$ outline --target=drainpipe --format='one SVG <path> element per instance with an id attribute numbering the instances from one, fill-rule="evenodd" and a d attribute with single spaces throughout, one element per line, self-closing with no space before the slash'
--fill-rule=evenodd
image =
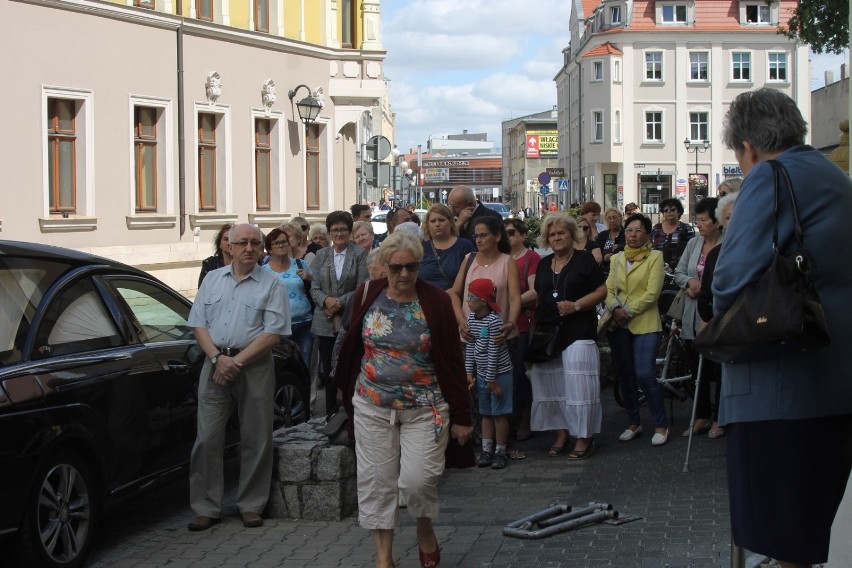
<path id="1" fill-rule="evenodd" d="M 179 237 L 183 236 L 186 230 L 186 193 L 185 127 L 184 94 L 183 35 L 182 1 L 178 0 L 176 4 L 177 16 L 181 18 L 181 22 L 177 30 L 177 110 L 178 136 L 178 172 L 179 176 L 178 183 L 179 211 Z"/>

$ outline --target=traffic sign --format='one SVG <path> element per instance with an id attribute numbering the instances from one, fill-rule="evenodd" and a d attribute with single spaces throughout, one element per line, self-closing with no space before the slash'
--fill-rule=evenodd
<path id="1" fill-rule="evenodd" d="M 550 188 L 546 185 L 542 185 L 539 190 L 541 195 L 544 196 L 549 194 L 550 192 Z"/>
<path id="2" fill-rule="evenodd" d="M 568 180 L 564 179 L 560 179 L 558 182 L 558 191 L 562 192 L 563 191 L 568 191 L 569 187 L 569 183 Z"/>
<path id="3" fill-rule="evenodd" d="M 551 180 L 551 175 L 546 172 L 541 172 L 537 178 L 540 184 L 545 185 L 547 185 Z"/>

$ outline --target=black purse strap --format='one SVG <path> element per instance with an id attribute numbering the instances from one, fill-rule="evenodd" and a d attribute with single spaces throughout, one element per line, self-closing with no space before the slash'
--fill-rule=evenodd
<path id="1" fill-rule="evenodd" d="M 786 168 L 783 164 L 776 160 L 769 160 L 774 176 L 774 218 L 772 242 L 773 254 L 776 256 L 780 254 L 778 243 L 778 222 L 779 216 L 780 186 L 782 183 L 786 186 L 792 207 L 792 212 L 794 224 L 794 233 L 797 249 L 794 259 L 798 270 L 803 274 L 807 274 L 810 268 L 810 264 L 804 253 L 804 241 L 795 197 L 792 186 L 792 181 Z"/>

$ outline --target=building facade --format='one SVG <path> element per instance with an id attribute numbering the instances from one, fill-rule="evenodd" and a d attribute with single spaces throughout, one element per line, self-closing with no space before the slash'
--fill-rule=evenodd
<path id="1" fill-rule="evenodd" d="M 528 208 L 537 211 L 548 209 L 554 203 L 560 208 L 568 206 L 567 178 L 564 171 L 559 165 L 558 155 L 557 109 L 532 114 L 502 122 L 503 183 L 510 206 L 515 211 Z M 543 185 L 539 178 L 544 172 L 550 180 Z"/>
<path id="2" fill-rule="evenodd" d="M 643 212 L 657 219 L 659 202 L 671 196 L 681 200 L 688 212 L 699 198 L 715 194 L 715 186 L 725 178 L 740 174 L 733 152 L 725 148 L 720 140 L 724 116 L 731 101 L 740 93 L 765 86 L 778 89 L 795 99 L 805 117 L 810 116 L 809 64 L 807 48 L 778 33 L 796 2 L 792 0 L 573 0 L 570 19 L 571 43 L 563 52 L 564 66 L 556 76 L 559 121 L 560 163 L 570 180 L 571 201 L 595 200 L 607 207 L 636 201 Z"/>
<path id="3" fill-rule="evenodd" d="M 113 258 L 149 271 L 191 296 L 195 289 L 200 261 L 212 253 L 212 238 L 223 223 L 251 222 L 266 230 L 300 214 L 319 220 L 330 210 L 345 209 L 359 198 L 355 163 L 360 142 L 371 134 L 372 116 L 385 96 L 379 0 L 113 0 L 11 0 L 0 3 L 0 35 L 7 54 L 0 63 L 4 84 L 2 99 L 6 128 L 0 139 L 2 162 L 0 237 L 66 246 Z M 296 104 L 310 95 L 322 105 L 314 121 L 303 125 Z"/>

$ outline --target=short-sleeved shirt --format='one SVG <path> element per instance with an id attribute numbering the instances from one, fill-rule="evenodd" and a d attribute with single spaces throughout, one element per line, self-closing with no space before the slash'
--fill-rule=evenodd
<path id="1" fill-rule="evenodd" d="M 221 348 L 244 348 L 262 333 L 281 335 L 291 335 L 289 302 L 284 288 L 277 276 L 257 265 L 243 280 L 237 282 L 233 272 L 233 264 L 207 273 L 195 299 L 189 316 L 188 325 L 195 328 L 202 327 L 208 330 L 214 344 Z"/>
<path id="2" fill-rule="evenodd" d="M 424 252 L 423 258 L 418 273 L 419 278 L 444 290 L 450 289 L 453 285 L 455 277 L 459 271 L 465 255 L 477 251 L 476 247 L 470 240 L 463 238 L 457 238 L 456 242 L 447 249 L 433 248 L 431 241 L 426 240 L 422 241 Z"/>
<path id="3" fill-rule="evenodd" d="M 273 270 L 269 264 L 265 264 L 263 268 L 269 271 L 279 279 L 285 287 L 289 301 L 291 320 L 292 323 L 301 323 L 311 321 L 313 314 L 312 305 L 304 285 L 304 281 L 298 275 L 299 266 L 295 260 L 291 259 L 288 269 L 280 273 Z M 310 268 L 307 263 L 299 261 L 307 272 L 310 273 Z"/>
<path id="4" fill-rule="evenodd" d="M 360 374 L 355 385 L 355 394 L 377 406 L 396 409 L 405 409 L 428 406 L 443 402 L 437 380 L 435 363 L 431 351 L 431 335 L 419 301 L 397 302 L 382 293 L 376 299 L 366 313 L 361 330 L 364 348 Z"/>
<path id="5" fill-rule="evenodd" d="M 497 344 L 495 339 L 500 335 L 503 322 L 497 313 L 491 312 L 486 316 L 480 319 L 472 312 L 468 318 L 468 326 L 474 339 L 466 345 L 465 367 L 468 374 L 476 374 L 477 378 L 489 382 L 495 381 L 497 375 L 512 371 L 512 364 L 507 343 Z"/>

